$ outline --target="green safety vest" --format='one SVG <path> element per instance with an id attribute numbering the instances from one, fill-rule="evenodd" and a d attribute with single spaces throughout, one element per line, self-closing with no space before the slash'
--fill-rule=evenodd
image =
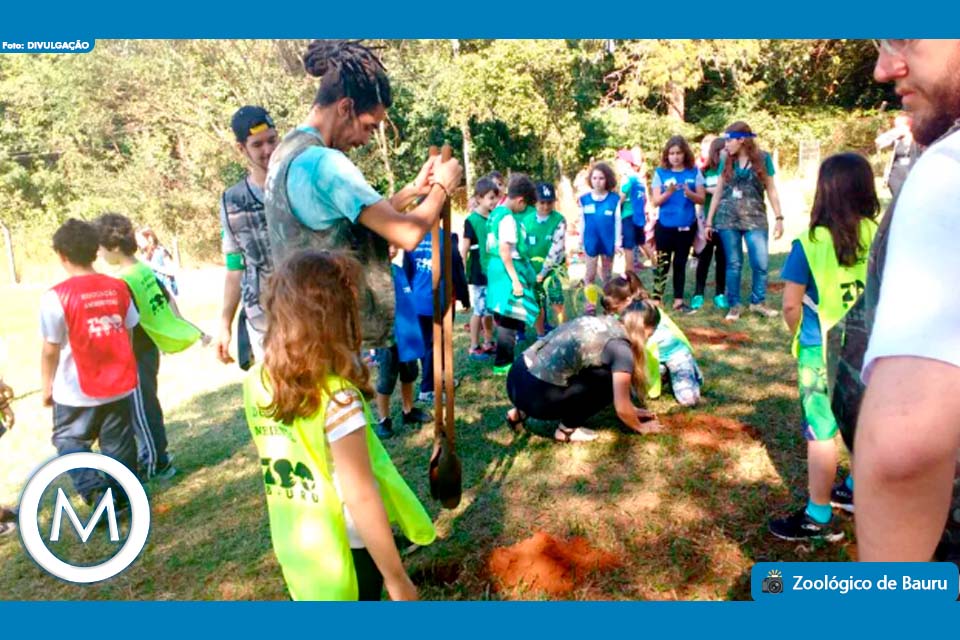
<path id="1" fill-rule="evenodd" d="M 471 246 L 468 254 L 466 268 L 467 273 L 470 273 L 472 261 L 477 258 L 480 263 L 481 270 L 485 275 L 489 259 L 489 249 L 487 244 L 489 231 L 488 226 L 488 217 L 485 217 L 476 212 L 471 212 L 467 219 L 474 230 L 478 238 L 476 247 Z"/>
<path id="2" fill-rule="evenodd" d="M 850 267 L 841 266 L 837 259 L 832 237 L 828 228 L 824 226 L 816 226 L 813 231 L 814 238 L 812 241 L 808 232 L 803 233 L 798 239 L 803 250 L 816 285 L 819 301 L 815 306 L 820 324 L 821 336 L 826 337 L 828 331 L 840 321 L 857 301 L 864 291 L 867 275 L 867 258 L 879 225 L 873 220 L 865 217 L 859 224 L 859 236 L 861 243 L 866 249 L 856 263 Z M 799 353 L 799 337 L 801 321 L 793 338 L 791 351 L 796 358 Z M 813 303 L 806 297 L 804 304 L 813 308 Z"/>
<path id="3" fill-rule="evenodd" d="M 646 358 L 647 392 L 648 397 L 653 398 L 658 398 L 662 392 L 662 383 L 659 364 L 659 347 L 654 341 L 647 341 L 645 348 Z M 660 322 L 666 324 L 672 333 L 692 351 L 693 349 L 691 344 L 683 332 L 665 312 L 661 308 L 660 313 Z"/>
<path id="4" fill-rule="evenodd" d="M 522 223 L 526 233 L 526 238 L 524 244 L 535 271 L 539 273 L 551 248 L 553 236 L 558 226 L 564 219 L 558 211 L 552 211 L 544 222 L 538 221 L 538 214 L 535 210 L 531 213 L 525 214 Z"/>
<path id="5" fill-rule="evenodd" d="M 529 206 L 522 212 L 515 214 L 507 207 L 501 206 L 494 209 L 487 222 L 487 245 L 489 256 L 487 267 L 487 302 L 489 310 L 530 324 L 534 322 L 539 312 L 534 290 L 537 275 L 530 260 L 525 229 L 522 223 L 524 217 L 536 210 Z M 513 259 L 513 264 L 523 288 L 523 295 L 518 298 L 513 296 L 511 280 L 499 253 L 499 223 L 507 215 L 513 215 L 517 224 L 517 240 L 516 250 L 520 257 Z"/>
<path id="6" fill-rule="evenodd" d="M 199 339 L 202 333 L 197 327 L 175 314 L 168 302 L 153 270 L 138 260 L 135 264 L 125 269 L 121 275 L 131 292 L 139 312 L 141 326 L 160 351 L 167 353 L 175 353 L 185 350 Z"/>
<path id="7" fill-rule="evenodd" d="M 283 424 L 265 415 L 261 408 L 269 405 L 273 398 L 261 365 L 253 366 L 244 382 L 244 403 L 247 422 L 258 451 L 266 494 L 273 547 L 292 600 L 357 600 L 358 588 L 341 500 L 333 484 L 325 427 L 328 394 L 321 395 L 319 411 L 307 418 L 297 418 L 292 425 Z M 429 514 L 394 466 L 388 454 L 370 426 L 374 420 L 365 399 L 363 405 L 367 423 L 366 435 L 372 469 L 390 521 L 399 525 L 405 536 L 415 544 L 426 545 L 434 541 L 436 533 Z M 329 376 L 328 386 L 331 395 L 343 389 L 357 390 L 349 382 L 337 376 Z"/>

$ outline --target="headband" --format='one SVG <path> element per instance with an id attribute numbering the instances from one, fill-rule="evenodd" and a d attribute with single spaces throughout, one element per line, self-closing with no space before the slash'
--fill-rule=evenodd
<path id="1" fill-rule="evenodd" d="M 750 132 L 744 132 L 737 131 L 733 132 L 727 132 L 723 135 L 725 139 L 732 139 L 755 138 L 757 134 Z"/>

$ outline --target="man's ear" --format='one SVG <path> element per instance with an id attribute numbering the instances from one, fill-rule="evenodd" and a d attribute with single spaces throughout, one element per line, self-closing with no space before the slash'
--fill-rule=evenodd
<path id="1" fill-rule="evenodd" d="M 351 118 L 354 114 L 354 100 L 349 97 L 343 97 L 337 103 L 337 114 L 344 118 Z"/>

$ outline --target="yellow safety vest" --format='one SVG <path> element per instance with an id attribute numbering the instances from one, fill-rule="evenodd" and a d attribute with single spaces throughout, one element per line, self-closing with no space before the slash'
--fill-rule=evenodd
<path id="1" fill-rule="evenodd" d="M 341 500 L 335 489 L 328 460 L 328 444 L 325 430 L 328 395 L 321 395 L 319 410 L 311 417 L 296 419 L 292 425 L 283 424 L 265 415 L 263 410 L 273 399 L 262 365 L 254 365 L 244 382 L 244 403 L 247 422 L 258 450 L 268 506 L 272 543 L 289 591 L 293 600 L 357 600 L 358 588 Z M 374 420 L 365 399 L 363 405 L 367 423 L 366 432 L 371 464 L 390 521 L 399 525 L 405 536 L 415 544 L 426 545 L 434 541 L 436 533 L 430 516 L 394 466 L 388 454 L 371 428 Z M 345 389 L 356 390 L 348 381 L 332 375 L 328 380 L 330 395 Z"/>
<path id="2" fill-rule="evenodd" d="M 658 398 L 662 392 L 662 383 L 659 365 L 659 348 L 657 344 L 648 340 L 645 346 L 646 358 L 647 390 L 647 394 L 649 398 Z M 683 332 L 661 308 L 660 313 L 660 322 L 665 323 L 672 333 L 692 351 L 693 349 L 691 344 Z"/>
<path id="3" fill-rule="evenodd" d="M 816 304 L 816 311 L 820 322 L 821 336 L 825 338 L 828 331 L 842 319 L 863 293 L 865 286 L 867 270 L 867 257 L 878 228 L 877 222 L 865 217 L 859 224 L 859 237 L 864 250 L 856 263 L 850 267 L 841 266 L 837 260 L 835 247 L 829 229 L 823 226 L 815 227 L 812 241 L 808 232 L 803 233 L 798 239 L 803 250 L 816 285 L 819 300 Z M 792 341 L 792 353 L 796 358 L 799 353 L 799 335 L 802 318 Z M 804 304 L 812 307 L 813 303 L 807 299 Z M 827 352 L 824 348 L 824 359 Z"/>

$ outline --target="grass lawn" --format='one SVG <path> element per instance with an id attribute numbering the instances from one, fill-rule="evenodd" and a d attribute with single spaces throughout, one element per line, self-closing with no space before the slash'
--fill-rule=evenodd
<path id="1" fill-rule="evenodd" d="M 408 556 L 407 562 L 426 599 L 532 599 L 550 596 L 522 582 L 508 587 L 489 569 L 492 552 L 544 532 L 560 540 L 582 537 L 590 548 L 611 554 L 617 560 L 605 571 L 580 574 L 565 599 L 749 599 L 749 567 L 759 560 L 848 560 L 855 554 L 850 543 L 808 546 L 777 541 L 765 531 L 768 516 L 802 504 L 805 492 L 805 450 L 800 432 L 794 363 L 783 323 L 745 316 L 735 328 L 753 338 L 747 345 L 700 344 L 697 352 L 706 380 L 703 404 L 692 411 L 682 410 L 668 397 L 650 405 L 673 426 L 665 435 L 639 437 L 620 430 L 611 411 L 589 423 L 601 432 L 600 440 L 586 445 L 561 445 L 536 435 L 514 436 L 502 420 L 507 406 L 503 379 L 490 376 L 490 365 L 466 359 L 465 313 L 457 320 L 457 427 L 465 490 L 461 506 L 446 512 L 429 498 L 426 472 L 433 426 L 402 430 L 386 444 L 397 465 L 436 518 L 439 541 Z M 19 599 L 285 599 L 283 580 L 271 549 L 258 461 L 242 415 L 239 368 L 219 365 L 211 351 L 196 347 L 162 360 L 160 387 L 178 474 L 169 481 L 149 484 L 154 519 L 150 539 L 140 559 L 123 574 L 103 584 L 77 587 L 46 575 L 26 556 L 16 535 L 0 538 L 0 598 Z M 16 390 L 17 427 L 0 441 L 0 504 L 15 503 L 27 476 L 55 453 L 49 443 L 51 415 L 39 401 L 37 305 L 43 286 L 2 289 L 7 308 L 2 333 L 7 349 L 6 377 Z M 186 315 L 211 330 L 220 305 L 220 271 L 211 269 L 185 273 L 181 305 Z M 111 553 L 105 535 L 96 535 L 78 552 L 69 526 L 57 553 L 96 562 Z M 709 303 L 698 315 L 675 318 L 684 328 L 729 329 Z M 772 256 L 771 283 L 775 283 L 784 255 Z M 769 302 L 776 308 L 781 300 L 773 285 Z M 840 516 L 849 538 L 853 520 Z M 578 309 L 583 298 L 571 294 Z"/>

